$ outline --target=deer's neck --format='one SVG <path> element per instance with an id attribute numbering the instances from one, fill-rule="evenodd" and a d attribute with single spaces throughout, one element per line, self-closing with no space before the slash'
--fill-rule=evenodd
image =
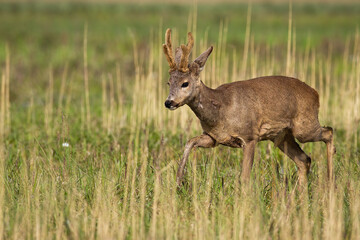
<path id="1" fill-rule="evenodd" d="M 218 119 L 220 106 L 221 106 L 221 102 L 215 90 L 208 87 L 201 82 L 198 96 L 195 97 L 188 105 L 200 120 L 202 125 L 208 126 L 210 127 L 214 125 L 216 125 L 216 123 Z"/>

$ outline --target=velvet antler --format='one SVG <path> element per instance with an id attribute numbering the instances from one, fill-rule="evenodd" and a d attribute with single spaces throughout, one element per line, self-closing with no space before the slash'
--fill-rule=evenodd
<path id="1" fill-rule="evenodd" d="M 190 31 L 188 34 L 188 42 L 186 46 L 183 44 L 182 43 L 181 48 L 182 52 L 181 59 L 179 67 L 179 71 L 186 72 L 190 71 L 189 70 L 188 65 L 189 56 L 193 47 L 194 43 L 194 40 L 192 35 Z"/>
<path id="2" fill-rule="evenodd" d="M 170 68 L 169 72 L 173 71 L 177 69 L 182 72 L 188 72 L 189 70 L 188 66 L 189 56 L 193 47 L 194 43 L 194 40 L 192 35 L 190 31 L 188 34 L 188 42 L 186 46 L 182 43 L 181 47 L 176 49 L 176 59 L 174 59 L 172 50 L 171 35 L 171 29 L 167 29 L 166 31 L 165 38 L 166 44 L 163 44 L 163 49 L 166 57 L 169 64 Z M 181 50 L 181 52 L 177 52 Z M 181 53 L 181 57 L 179 56 Z"/>
<path id="3" fill-rule="evenodd" d="M 176 63 L 175 63 L 172 51 L 171 34 L 171 29 L 167 29 L 165 36 L 166 44 L 163 44 L 163 49 L 166 57 L 169 64 L 170 68 L 169 72 L 176 70 Z"/>

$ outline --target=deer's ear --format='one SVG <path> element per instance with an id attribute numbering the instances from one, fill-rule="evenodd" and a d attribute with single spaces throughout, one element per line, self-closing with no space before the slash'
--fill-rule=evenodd
<path id="1" fill-rule="evenodd" d="M 213 46 L 210 47 L 198 57 L 195 59 L 191 65 L 191 68 L 197 72 L 201 72 L 203 69 L 207 60 L 211 53 L 213 49 Z"/>

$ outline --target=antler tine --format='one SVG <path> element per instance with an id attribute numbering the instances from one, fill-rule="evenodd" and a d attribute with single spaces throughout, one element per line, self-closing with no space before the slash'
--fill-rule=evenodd
<path id="1" fill-rule="evenodd" d="M 179 70 L 183 72 L 187 72 L 189 71 L 188 64 L 189 56 L 193 47 L 194 43 L 194 40 L 192 35 L 190 31 L 188 34 L 188 42 L 186 46 L 183 44 L 181 45 L 182 53 L 179 69 Z"/>
<path id="2" fill-rule="evenodd" d="M 168 71 L 172 71 L 176 69 L 176 64 L 173 55 L 172 51 L 171 36 L 171 29 L 168 28 L 166 31 L 165 38 L 166 44 L 163 44 L 163 47 L 164 53 L 166 57 L 170 67 L 170 70 Z"/>

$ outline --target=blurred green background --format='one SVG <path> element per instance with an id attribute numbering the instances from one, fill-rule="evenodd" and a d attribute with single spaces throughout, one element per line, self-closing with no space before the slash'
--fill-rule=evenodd
<path id="1" fill-rule="evenodd" d="M 228 46 L 241 52 L 244 44 L 248 4 L 243 3 L 211 4 L 206 5 L 200 2 L 196 10 L 193 5 L 183 5 L 154 3 L 139 4 L 61 3 L 23 3 L 0 3 L 0 65 L 5 61 L 5 44 L 8 43 L 12 57 L 11 65 L 17 67 L 12 76 L 12 87 L 27 87 L 28 83 L 36 82 L 40 85 L 47 81 L 48 76 L 44 72 L 51 65 L 55 72 L 62 71 L 65 63 L 69 63 L 69 69 L 76 69 L 82 66 L 84 25 L 88 24 L 88 50 L 89 68 L 93 72 L 106 72 L 112 69 L 114 63 L 119 63 L 125 71 L 125 75 L 130 75 L 133 69 L 133 39 L 135 39 L 139 51 L 148 52 L 149 48 L 149 36 L 153 36 L 169 27 L 179 29 L 179 36 L 186 36 L 189 15 L 193 12 L 197 11 L 197 34 L 202 38 L 208 34 L 208 42 L 212 44 L 216 43 L 218 39 L 220 26 L 224 25 L 228 27 L 227 38 Z M 293 24 L 296 35 L 297 48 L 303 50 L 308 46 L 316 48 L 326 56 L 330 43 L 333 56 L 341 56 L 345 46 L 344 42 L 352 36 L 360 23 L 360 4 L 337 4 L 333 3 L 323 4 L 310 3 L 300 4 L 293 4 Z M 289 7 L 288 3 L 264 3 L 252 5 L 251 33 L 257 46 L 266 45 L 279 49 L 285 46 L 287 42 Z M 14 92 L 11 96 L 13 101 L 20 97 Z"/>

